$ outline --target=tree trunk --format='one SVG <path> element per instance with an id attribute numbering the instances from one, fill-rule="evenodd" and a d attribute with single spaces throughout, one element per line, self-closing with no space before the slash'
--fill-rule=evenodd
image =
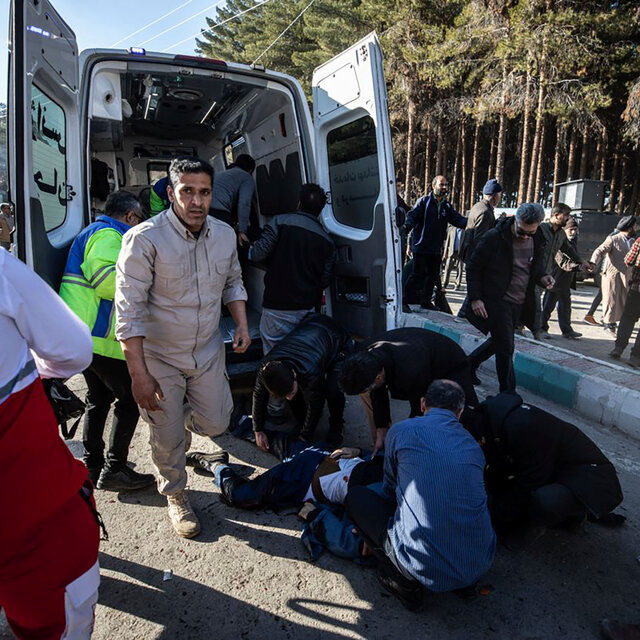
<path id="1" fill-rule="evenodd" d="M 481 131 L 479 123 L 476 122 L 474 133 L 474 140 L 471 167 L 471 180 L 469 200 L 469 208 L 471 208 L 475 203 L 477 187 L 477 171 L 480 133 Z"/>
<path id="2" fill-rule="evenodd" d="M 463 119 L 461 125 L 461 184 L 459 204 L 458 210 L 464 215 L 464 211 L 466 210 L 467 196 L 467 148 L 466 125 L 466 119 Z"/>
<path id="3" fill-rule="evenodd" d="M 572 180 L 574 175 L 576 154 L 577 140 L 577 134 L 575 126 L 572 126 L 569 148 L 569 152 L 567 166 L 567 174 L 566 181 Z"/>
<path id="4" fill-rule="evenodd" d="M 405 181 L 404 200 L 408 202 L 411 197 L 412 191 L 412 184 L 414 163 L 415 147 L 414 143 L 415 133 L 416 106 L 413 93 L 410 89 L 408 100 L 408 120 L 407 143 L 406 158 Z"/>
<path id="5" fill-rule="evenodd" d="M 616 144 L 614 152 L 614 158 L 610 186 L 609 211 L 615 212 L 616 208 L 618 182 L 617 179 L 620 160 L 620 140 Z"/>
<path id="6" fill-rule="evenodd" d="M 536 122 L 529 170 L 527 194 L 527 202 L 537 201 L 537 196 L 535 196 L 538 157 L 541 144 L 544 113 L 544 104 L 546 84 L 545 75 L 544 71 L 540 71 L 538 94 L 536 116 Z"/>
<path id="7" fill-rule="evenodd" d="M 487 180 L 491 179 L 495 177 L 495 149 L 496 151 L 495 125 L 491 125 L 490 136 L 491 140 L 490 144 L 490 148 L 488 168 Z"/>
<path id="8" fill-rule="evenodd" d="M 582 140 L 581 159 L 579 172 L 579 176 L 582 180 L 587 177 L 589 154 L 590 141 L 587 130 L 585 130 L 582 135 Z"/>
<path id="9" fill-rule="evenodd" d="M 439 118 L 437 128 L 437 139 L 436 158 L 436 162 L 435 175 L 439 175 L 443 173 L 443 157 L 444 153 L 443 136 L 443 123 L 442 118 Z"/>
<path id="10" fill-rule="evenodd" d="M 599 171 L 599 180 L 604 181 L 606 178 L 606 168 L 608 139 L 606 128 L 603 128 L 600 140 L 602 146 L 601 153 Z"/>
<path id="11" fill-rule="evenodd" d="M 628 159 L 626 155 L 625 155 L 622 160 L 621 176 L 620 191 L 620 195 L 616 209 L 617 215 L 624 215 L 624 208 L 626 205 L 627 187 L 628 171 L 627 173 L 628 163 Z"/>
<path id="12" fill-rule="evenodd" d="M 527 168 L 529 153 L 530 135 L 531 103 L 531 86 L 532 82 L 530 73 L 528 71 L 524 106 L 522 145 L 519 180 L 517 196 L 517 203 L 518 205 L 524 202 L 526 198 L 527 180 Z"/>
<path id="13" fill-rule="evenodd" d="M 450 201 L 456 208 L 460 208 L 457 202 L 458 198 L 458 175 L 460 163 L 461 137 L 459 131 L 457 131 L 456 142 L 456 147 L 452 178 L 451 179 Z"/>
<path id="14" fill-rule="evenodd" d="M 546 126 L 543 114 L 540 136 L 540 140 L 538 154 L 536 175 L 533 201 L 540 202 L 542 198 L 542 193 L 541 195 L 542 187 L 543 168 L 544 160 L 544 147 L 546 132 Z"/>
<path id="15" fill-rule="evenodd" d="M 640 155 L 637 153 L 635 158 L 636 164 L 636 170 L 632 173 L 634 173 L 634 179 L 631 193 L 629 201 L 629 215 L 635 215 L 638 208 L 637 206 L 638 202 L 638 194 L 640 190 L 640 173 L 638 163 L 639 158 L 640 160 Z"/>
<path id="16" fill-rule="evenodd" d="M 433 153 L 433 143 L 431 122 L 429 121 L 426 132 L 425 153 L 425 162 L 424 185 L 424 194 L 427 194 L 430 188 L 432 178 L 431 173 L 431 157 Z"/>
<path id="17" fill-rule="evenodd" d="M 506 141 L 506 129 L 507 125 L 506 110 L 506 105 L 507 93 L 506 89 L 507 77 L 507 72 L 506 61 L 502 62 L 502 90 L 498 137 L 496 156 L 496 167 L 495 172 L 497 181 L 502 185 L 504 178 L 504 164 Z"/>
<path id="18" fill-rule="evenodd" d="M 554 164 L 552 200 L 552 206 L 555 206 L 557 199 L 557 185 L 560 180 L 560 170 L 561 152 L 564 124 L 557 120 L 556 129 L 556 142 L 554 160 Z"/>

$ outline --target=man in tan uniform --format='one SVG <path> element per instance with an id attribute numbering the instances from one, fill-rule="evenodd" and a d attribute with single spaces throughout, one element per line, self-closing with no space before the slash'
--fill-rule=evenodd
<path id="1" fill-rule="evenodd" d="M 227 306 L 236 325 L 233 347 L 236 352 L 244 352 L 250 344 L 245 304 L 247 298 L 237 257 L 235 232 L 228 225 L 207 215 L 211 203 L 213 169 L 207 163 L 195 158 L 177 158 L 170 164 L 168 193 L 172 207 L 125 233 L 117 266 L 116 289 L 116 337 L 121 341 L 132 381 L 132 390 L 143 417 L 150 424 L 150 441 L 160 494 L 167 495 L 169 516 L 177 535 L 194 538 L 200 531 L 200 525 L 184 491 L 187 483 L 185 446 L 190 438 L 185 429 L 184 395 L 194 413 L 186 420 L 189 430 L 201 435 L 218 436 L 227 428 L 232 410 L 232 399 L 225 371 L 224 343 L 218 328 L 221 302 Z"/>

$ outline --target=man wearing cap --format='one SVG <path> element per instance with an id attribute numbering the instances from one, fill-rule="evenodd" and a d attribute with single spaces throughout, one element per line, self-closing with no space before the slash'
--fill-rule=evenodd
<path id="1" fill-rule="evenodd" d="M 603 305 L 603 321 L 605 330 L 614 335 L 616 330 L 616 323 L 621 320 L 627 297 L 628 287 L 628 281 L 631 276 L 631 269 L 625 262 L 625 257 L 631 248 L 637 225 L 637 220 L 635 216 L 624 216 L 617 225 L 615 233 L 609 235 L 594 251 L 590 261 L 596 265 L 603 263 L 601 282 Z"/>
<path id="2" fill-rule="evenodd" d="M 5 249 L 10 250 L 11 246 L 11 235 L 13 232 L 15 227 L 14 220 L 12 213 L 12 206 L 8 203 L 5 202 L 0 205 L 0 246 Z"/>
<path id="3" fill-rule="evenodd" d="M 557 304 L 558 322 L 564 338 L 577 339 L 583 336 L 571 327 L 571 288 L 576 289 L 576 271 L 582 266 L 558 251 L 552 274 L 556 283 L 553 288 L 544 292 L 542 310 L 542 330 L 547 334 L 549 327 L 549 319 Z M 570 244 L 577 250 L 578 226 L 575 218 L 570 217 L 564 228 L 566 234 Z"/>
<path id="4" fill-rule="evenodd" d="M 482 236 L 487 232 L 495 227 L 496 223 L 494 208 L 501 202 L 502 196 L 502 187 L 495 178 L 487 181 L 483 188 L 483 195 L 481 200 L 474 205 L 470 211 L 465 230 L 460 251 L 460 258 L 466 263 L 470 257 L 473 250 Z"/>
<path id="5" fill-rule="evenodd" d="M 473 252 L 467 264 L 467 278 L 468 292 L 459 315 L 467 318 L 475 327 L 490 337 L 469 356 L 474 373 L 482 362 L 495 354 L 497 374 L 501 391 L 515 390 L 516 383 L 512 360 L 514 348 L 514 329 L 520 320 L 531 328 L 535 319 L 535 284 L 550 289 L 554 284 L 553 276 L 545 274 L 543 260 L 544 239 L 538 227 L 544 216 L 542 205 L 535 203 L 523 203 L 517 210 L 515 216 L 509 216 L 497 222 L 496 227 L 483 236 Z"/>

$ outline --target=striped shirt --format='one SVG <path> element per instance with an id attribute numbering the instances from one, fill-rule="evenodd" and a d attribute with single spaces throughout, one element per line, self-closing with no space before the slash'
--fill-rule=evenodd
<path id="1" fill-rule="evenodd" d="M 426 415 L 402 421 L 391 428 L 385 442 L 384 493 L 397 499 L 397 509 L 389 524 L 388 535 L 400 566 L 430 590 L 436 592 L 449 591 L 471 585 L 490 568 L 494 558 L 496 539 L 490 520 L 484 483 L 485 459 L 480 447 L 449 410 L 431 409 Z"/>

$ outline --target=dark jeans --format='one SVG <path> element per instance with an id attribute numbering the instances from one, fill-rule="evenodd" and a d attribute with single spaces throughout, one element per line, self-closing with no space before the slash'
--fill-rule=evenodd
<path id="1" fill-rule="evenodd" d="M 628 293 L 622 317 L 618 327 L 615 345 L 618 350 L 622 352 L 628 344 L 636 322 L 640 319 L 640 292 L 632 289 Z M 631 352 L 632 357 L 640 358 L 640 331 L 639 331 Z"/>
<path id="2" fill-rule="evenodd" d="M 549 328 L 549 319 L 557 304 L 558 321 L 562 334 L 569 334 L 573 331 L 571 325 L 571 294 L 570 289 L 557 292 L 557 291 L 546 290 L 543 297 L 542 322 L 542 329 L 547 332 Z"/>
<path id="3" fill-rule="evenodd" d="M 386 498 L 364 486 L 354 486 L 349 488 L 345 502 L 346 513 L 366 543 L 378 560 L 400 585 L 406 588 L 416 588 L 420 583 L 401 569 L 395 556 L 387 531 L 389 521 L 396 512 L 396 502 Z"/>
<path id="4" fill-rule="evenodd" d="M 216 483 L 220 487 L 225 503 L 247 509 L 254 509 L 263 506 L 272 506 L 269 500 L 274 498 L 283 473 L 283 465 L 279 464 L 250 480 L 245 479 L 228 466 L 224 465 L 219 467 L 216 474 Z"/>
<path id="5" fill-rule="evenodd" d="M 495 355 L 497 377 L 499 381 L 500 391 L 515 390 L 516 386 L 515 374 L 513 366 L 514 340 L 514 334 L 515 328 L 520 318 L 522 306 L 504 301 L 494 302 L 489 305 L 485 304 L 489 316 L 487 324 L 490 337 L 469 355 L 471 366 L 473 371 L 477 370 L 481 363 Z"/>
<path id="6" fill-rule="evenodd" d="M 531 493 L 530 514 L 532 523 L 552 527 L 561 523 L 570 518 L 578 518 L 586 516 L 586 509 L 566 486 L 558 483 L 554 483 L 541 487 Z"/>
<path id="7" fill-rule="evenodd" d="M 594 276 L 595 282 L 598 288 L 598 291 L 586 315 L 594 315 L 598 307 L 602 301 L 601 274 L 599 273 Z"/>
<path id="8" fill-rule="evenodd" d="M 88 389 L 86 397 L 86 408 L 83 429 L 84 461 L 89 469 L 98 469 L 103 466 L 112 471 L 118 470 L 126 465 L 129 447 L 139 418 L 139 410 L 131 391 L 131 380 L 125 361 L 94 354 L 91 364 L 83 373 Z M 105 465 L 103 436 L 107 417 L 111 406 L 115 399 L 114 416 Z"/>
<path id="9" fill-rule="evenodd" d="M 440 277 L 441 261 L 441 255 L 437 255 L 414 253 L 413 260 L 413 271 L 407 281 L 405 288 L 404 302 L 408 304 L 413 304 L 418 303 L 429 306 L 433 295 L 434 288 Z M 421 288 L 422 292 L 419 298 L 418 292 Z"/>

